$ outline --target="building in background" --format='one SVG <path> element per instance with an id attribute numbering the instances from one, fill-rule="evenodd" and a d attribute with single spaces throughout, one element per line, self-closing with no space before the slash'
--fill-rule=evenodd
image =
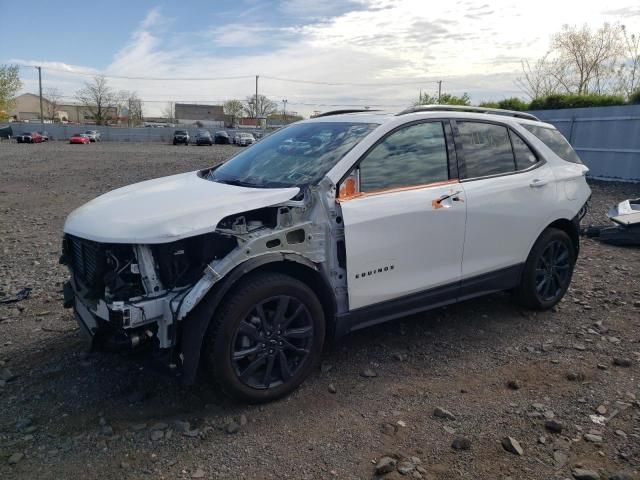
<path id="1" fill-rule="evenodd" d="M 195 104 L 175 103 L 175 113 L 176 123 L 185 125 L 199 123 L 203 125 L 219 126 L 223 126 L 227 118 L 224 112 L 222 105 L 209 105 Z"/>
<path id="2" fill-rule="evenodd" d="M 16 97 L 10 116 L 14 121 L 25 122 L 36 122 L 40 121 L 40 103 L 39 96 L 31 93 L 26 93 Z M 77 123 L 94 123 L 93 115 L 88 107 L 84 105 L 71 103 L 67 103 L 57 105 L 53 121 Z M 51 113 L 52 104 L 43 96 L 43 110 L 46 121 L 51 121 Z M 114 119 L 114 123 L 118 123 L 118 111 L 117 107 L 111 107 L 107 109 L 107 116 Z"/>

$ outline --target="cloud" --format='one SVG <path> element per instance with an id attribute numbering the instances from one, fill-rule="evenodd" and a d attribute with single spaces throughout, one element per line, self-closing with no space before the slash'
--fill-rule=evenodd
<path id="1" fill-rule="evenodd" d="M 520 59 L 534 59 L 547 49 L 549 36 L 565 23 L 600 25 L 615 12 L 633 12 L 637 7 L 629 0 L 609 0 L 605 8 L 595 0 L 586 0 L 578 11 L 572 4 L 547 0 L 529 3 L 510 0 L 449 2 L 429 3 L 419 0 L 361 0 L 344 3 L 336 1 L 309 3 L 298 0 L 287 0 L 279 4 L 278 9 L 287 18 L 272 20 L 266 15 L 246 21 L 216 24 L 195 32 L 181 26 L 184 22 L 169 18 L 158 8 L 150 10 L 125 45 L 116 52 L 105 72 L 112 75 L 193 78 L 240 76 L 244 78 L 225 81 L 145 81 L 110 79 L 110 84 L 117 89 L 137 90 L 142 99 L 154 100 L 148 103 L 151 112 L 162 109 L 162 101 L 243 99 L 254 92 L 256 75 L 260 75 L 259 91 L 278 101 L 287 98 L 291 109 L 307 114 L 326 105 L 380 105 L 396 110 L 414 101 L 420 89 L 433 93 L 437 88 L 436 80 L 443 80 L 443 91 L 460 94 L 468 91 L 474 102 L 522 94 L 513 82 L 520 74 Z M 624 19 L 630 31 L 639 31 L 640 18 L 628 16 Z M 92 70 L 51 62 L 60 69 L 88 72 Z M 312 80 L 321 84 L 285 82 L 274 78 Z M 80 84 L 86 77 L 75 77 Z M 64 81 L 71 81 L 74 77 L 67 75 Z M 547 13 L 553 6 L 553 16 Z"/>

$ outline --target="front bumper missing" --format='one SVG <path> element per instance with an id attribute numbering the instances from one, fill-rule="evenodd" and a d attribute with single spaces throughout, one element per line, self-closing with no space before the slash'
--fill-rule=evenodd
<path id="1" fill-rule="evenodd" d="M 76 298 L 74 304 L 74 311 L 76 320 L 82 332 L 88 339 L 93 340 L 93 339 L 98 331 L 98 323 L 94 316 L 84 304 Z"/>

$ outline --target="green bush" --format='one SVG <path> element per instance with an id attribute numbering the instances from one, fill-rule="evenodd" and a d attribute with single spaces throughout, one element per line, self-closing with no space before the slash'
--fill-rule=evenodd
<path id="1" fill-rule="evenodd" d="M 521 111 L 527 110 L 529 108 L 529 104 L 521 99 L 516 97 L 512 97 L 498 101 L 486 101 L 479 104 L 480 107 L 491 108 L 495 108 L 508 110 Z"/>
<path id="2" fill-rule="evenodd" d="M 640 88 L 630 95 L 629 100 L 629 104 L 640 104 Z"/>
<path id="3" fill-rule="evenodd" d="M 596 107 L 622 105 L 626 103 L 622 96 L 614 95 L 606 95 L 590 94 L 584 95 L 565 94 L 561 95 L 551 95 L 533 100 L 529 106 L 529 110 L 543 110 L 554 109 L 577 108 Z"/>

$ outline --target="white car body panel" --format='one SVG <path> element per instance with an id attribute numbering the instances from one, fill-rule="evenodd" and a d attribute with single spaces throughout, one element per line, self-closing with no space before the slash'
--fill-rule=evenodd
<path id="1" fill-rule="evenodd" d="M 299 192 L 299 188 L 251 188 L 235 186 L 209 181 L 200 177 L 196 171 L 147 181 L 120 188 L 100 196 L 77 209 L 70 214 L 64 226 L 63 232 L 97 242 L 110 243 L 154 244 L 169 242 L 214 231 L 218 223 L 227 216 L 281 203 L 291 199 Z"/>
<path id="2" fill-rule="evenodd" d="M 550 222 L 546 221 L 550 214 L 556 210 L 558 205 L 555 180 L 550 165 L 543 165 L 532 170 L 513 174 L 462 182 L 467 204 L 467 217 L 462 278 L 468 278 L 523 263 L 528 255 L 532 243 Z"/>
<path id="3" fill-rule="evenodd" d="M 441 197 L 461 190 L 460 185 L 450 183 L 400 191 L 388 192 L 341 201 L 345 232 L 346 256 L 348 278 L 349 308 L 354 309 L 403 296 L 456 281 L 460 278 L 466 214 L 465 203 L 448 199 L 442 202 L 441 208 L 435 208 L 431 202 Z"/>

